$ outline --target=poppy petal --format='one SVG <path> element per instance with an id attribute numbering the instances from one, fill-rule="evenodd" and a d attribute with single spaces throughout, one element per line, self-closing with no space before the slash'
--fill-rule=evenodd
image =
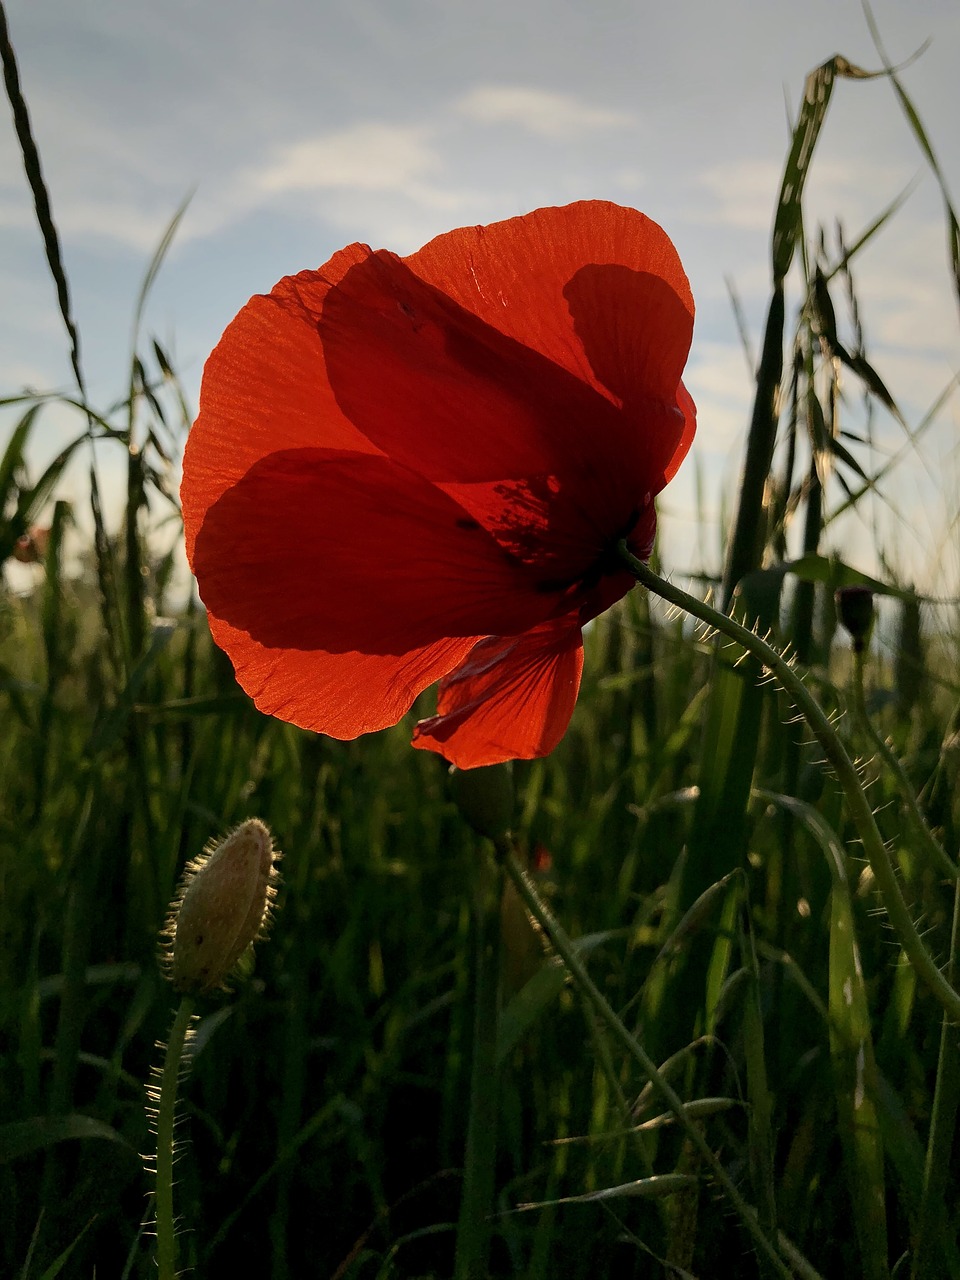
<path id="1" fill-rule="evenodd" d="M 652 396 L 673 404 L 692 335 L 694 307 L 688 281 L 673 243 L 657 224 L 638 211 L 603 201 L 584 201 L 561 207 L 547 208 L 487 226 L 461 228 L 439 236 L 405 261 L 416 273 L 507 336 L 513 337 L 625 406 L 639 406 Z"/>
<path id="2" fill-rule="evenodd" d="M 421 692 L 462 661 L 475 642 L 470 639 L 449 639 L 399 656 L 350 652 L 333 654 L 321 651 L 292 648 L 269 648 L 218 618 L 209 618 L 214 641 L 230 655 L 240 685 L 264 714 L 272 715 L 299 727 L 346 740 L 396 724 Z"/>
<path id="3" fill-rule="evenodd" d="M 473 315 L 437 287 L 423 281 L 397 256 L 380 250 L 353 265 L 325 297 L 318 328 L 329 380 L 342 412 L 376 447 L 435 481 L 470 482 L 521 476 L 550 467 L 552 411 L 572 397 L 581 413 L 592 411 L 596 397 L 581 382 Z"/>
<path id="4" fill-rule="evenodd" d="M 682 381 L 678 386 L 677 397 L 678 407 L 683 415 L 684 423 L 681 435 L 671 460 L 666 467 L 664 473 L 664 484 L 668 483 L 678 471 L 692 444 L 696 430 L 696 410 L 695 403 Z"/>
<path id="5" fill-rule="evenodd" d="M 550 559 L 552 530 L 557 530 L 567 546 L 580 548 L 580 559 L 589 564 L 616 525 L 628 519 L 637 492 L 649 489 L 657 472 L 648 468 L 649 451 L 639 447 L 635 429 L 606 397 L 535 351 L 499 332 L 417 277 L 399 258 L 381 251 L 354 265 L 327 295 L 319 327 L 327 375 L 341 411 L 378 449 L 468 502 L 470 485 L 479 501 L 471 513 L 498 538 L 506 527 Z M 537 499 L 529 509 L 533 524 L 526 526 L 524 509 L 531 494 Z M 503 497 L 520 487 L 526 495 L 521 502 Z M 545 530 L 538 512 L 549 511 L 551 530 Z M 512 536 L 505 543 L 513 552 L 518 539 Z M 625 474 L 631 480 L 628 490 L 620 481 Z"/>
<path id="6" fill-rule="evenodd" d="M 531 759 L 549 754 L 561 739 L 569 723 L 578 695 L 583 659 L 581 630 L 576 616 L 568 616 L 513 638 L 492 637 L 479 642 L 460 666 L 441 681 L 438 698 L 438 714 L 417 724 L 412 745 L 437 752 L 459 768 L 471 768 L 513 759 Z"/>
<path id="7" fill-rule="evenodd" d="M 379 449 L 452 493 L 507 549 L 532 563 L 563 565 L 570 580 L 584 571 L 662 486 L 664 473 L 684 433 L 684 417 L 676 402 L 679 365 L 667 395 L 651 374 L 645 400 L 625 408 L 533 349 L 499 332 L 417 277 L 395 256 L 379 252 L 355 264 L 327 294 L 319 327 L 327 374 L 342 412 Z M 689 342 L 690 317 L 663 282 L 650 276 L 637 306 L 641 313 L 655 295 L 657 332 L 664 331 L 679 307 L 684 355 Z M 566 311 L 567 303 L 559 293 L 555 302 Z"/>
<path id="8" fill-rule="evenodd" d="M 386 453 L 439 483 L 500 485 L 509 479 L 532 491 L 552 490 L 548 537 L 539 516 L 524 524 L 516 501 L 494 503 L 478 489 L 473 515 L 514 554 L 536 544 L 547 563 L 571 556 L 566 575 L 572 579 L 677 467 L 693 433 L 692 401 L 677 410 L 677 379 L 688 344 L 693 302 L 676 254 L 662 230 L 638 212 L 602 202 L 585 202 L 562 209 L 546 209 L 503 223 L 451 232 L 406 261 L 356 244 L 335 255 L 323 268 L 281 281 L 269 297 L 253 298 L 229 327 L 205 368 L 200 415 L 187 443 L 183 497 L 188 557 L 205 510 L 254 463 L 277 447 L 319 446 Z M 482 283 L 492 275 L 510 284 L 508 299 Z"/>
<path id="9" fill-rule="evenodd" d="M 407 259 L 353 244 L 320 269 L 281 281 L 269 297 L 253 298 L 228 328 L 205 368 L 199 416 L 186 447 L 182 493 L 188 555 L 210 612 L 212 631 L 261 709 L 310 728 L 347 738 L 395 722 L 429 683 L 441 678 L 437 715 L 417 727 L 415 744 L 441 753 L 462 767 L 547 754 L 561 738 L 576 702 L 582 663 L 581 624 L 626 591 L 633 580 L 613 563 L 612 546 L 620 536 L 645 555 L 654 529 L 653 497 L 674 474 L 694 435 L 696 410 L 680 379 L 692 332 L 693 303 L 676 251 L 661 229 L 638 212 L 603 202 L 587 202 L 440 237 Z"/>
<path id="10" fill-rule="evenodd" d="M 278 451 L 256 464 L 210 508 L 194 544 L 193 567 L 208 611 L 266 647 L 400 655 L 447 638 L 520 633 L 555 611 L 559 597 L 546 591 L 446 494 L 388 458 L 315 449 Z"/>
<path id="11" fill-rule="evenodd" d="M 490 484 L 492 490 L 454 495 L 475 509 L 470 513 L 513 554 L 535 545 L 544 563 L 573 553 L 566 575 L 573 578 L 593 560 L 610 533 L 602 518 L 620 507 L 625 520 L 640 482 L 618 497 L 611 492 L 611 477 L 625 474 L 630 441 L 625 440 L 617 469 L 606 466 L 594 447 L 597 429 L 611 437 L 624 435 L 625 427 L 610 404 L 573 376 L 487 326 L 412 274 L 399 258 L 357 245 L 339 254 L 321 270 L 282 280 L 270 296 L 253 298 L 226 331 L 204 370 L 200 414 L 186 445 L 182 494 L 188 559 L 205 512 L 252 467 L 278 448 L 318 445 L 388 455 L 431 480 Z M 543 514 L 515 495 L 550 490 L 549 523 L 560 543 L 546 535 Z M 564 486 L 550 472 L 555 460 L 567 472 Z"/>
<path id="12" fill-rule="evenodd" d="M 374 453 L 379 452 L 340 411 L 327 381 L 317 323 L 327 291 L 370 250 L 355 244 L 335 255 L 321 270 L 282 279 L 270 294 L 254 296 L 231 322 L 205 365 L 201 389 L 200 410 L 185 445 L 181 494 L 188 558 L 192 558 L 194 541 L 207 509 L 254 465 L 278 448 L 322 446 Z"/>

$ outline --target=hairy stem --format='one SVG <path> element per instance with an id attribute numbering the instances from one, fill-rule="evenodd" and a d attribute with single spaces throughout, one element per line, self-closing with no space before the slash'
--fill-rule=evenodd
<path id="1" fill-rule="evenodd" d="M 875 727 L 866 708 L 864 681 L 864 654 L 858 651 L 855 655 L 854 679 L 852 683 L 855 708 L 859 725 L 896 783 L 901 798 L 912 820 L 916 833 L 933 863 L 938 866 L 942 874 L 955 880 L 960 876 L 960 870 L 932 833 L 920 808 L 915 792 L 899 760 L 881 734 Z"/>
<path id="2" fill-rule="evenodd" d="M 159 1280 L 177 1280 L 177 1249 L 173 1199 L 174 1137 L 176 1103 L 182 1056 L 193 1013 L 193 999 L 183 996 L 167 1043 L 158 1101 L 155 1209 L 156 1225 L 156 1254 Z"/>
<path id="3" fill-rule="evenodd" d="M 960 994 L 943 975 L 925 946 L 912 920 L 893 867 L 856 769 L 824 711 L 785 657 L 755 633 L 732 618 L 659 577 L 629 551 L 624 540 L 620 542 L 619 553 L 640 584 L 665 600 L 708 624 L 758 659 L 772 674 L 792 700 L 821 746 L 841 785 L 890 922 L 914 970 L 953 1020 L 960 1021 Z"/>

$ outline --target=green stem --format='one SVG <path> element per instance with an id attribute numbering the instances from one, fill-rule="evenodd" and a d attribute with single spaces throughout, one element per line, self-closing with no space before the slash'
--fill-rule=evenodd
<path id="1" fill-rule="evenodd" d="M 910 1280 L 934 1280 L 942 1271 L 944 1253 L 948 1246 L 955 1255 L 955 1241 L 946 1236 L 949 1226 L 944 1207 L 944 1198 L 960 1099 L 960 1030 L 945 1013 L 942 1022 L 938 1066 L 916 1233 L 916 1246 Z M 960 940 L 960 881 L 956 881 L 954 907 L 947 975 L 953 979 Z"/>
<path id="2" fill-rule="evenodd" d="M 911 1269 L 911 1280 L 932 1280 L 944 1272 L 944 1257 L 947 1248 L 956 1259 L 955 1239 L 947 1236 L 948 1224 L 943 1203 L 960 1099 L 960 1030 L 945 1011 L 942 1021 L 938 1063 L 920 1202 L 915 1230 L 915 1246 Z M 953 914 L 949 954 L 944 971 L 947 981 L 954 981 L 960 933 L 960 871 L 931 831 L 900 761 L 875 727 L 867 711 L 865 695 L 865 653 L 856 651 L 852 685 L 855 709 L 860 727 L 893 777 L 913 823 L 914 829 L 932 862 L 955 881 Z"/>
<path id="3" fill-rule="evenodd" d="M 582 1007 L 598 1062 L 617 1105 L 625 1130 L 630 1136 L 644 1177 L 653 1176 L 654 1170 L 643 1132 L 637 1128 L 633 1109 L 624 1092 L 608 1041 L 604 1035 L 595 1011 L 586 997 L 581 997 Z"/>
<path id="4" fill-rule="evenodd" d="M 474 931 L 474 1021 L 469 1108 L 464 1177 L 456 1244 L 455 1280 L 487 1280 L 490 1243 L 490 1223 L 493 1211 L 497 1136 L 498 1082 L 496 1047 L 499 1005 L 500 949 L 500 905 L 504 875 L 501 866 L 485 856 L 476 892 Z"/>
<path id="5" fill-rule="evenodd" d="M 960 870 L 933 835 L 919 806 L 915 792 L 899 760 L 872 722 L 866 707 L 864 683 L 865 654 L 856 651 L 853 682 L 854 704 L 859 724 L 877 754 L 896 782 L 901 798 L 909 813 L 917 833 L 928 855 L 939 868 L 943 874 L 954 880 L 960 877 Z"/>
<path id="6" fill-rule="evenodd" d="M 157 1116 L 157 1146 L 155 1202 L 157 1267 L 159 1280 L 177 1280 L 177 1248 L 173 1201 L 174 1134 L 176 1104 L 182 1056 L 193 1013 L 193 999 L 185 995 L 181 1001 L 167 1044 L 159 1093 Z"/>
<path id="7" fill-rule="evenodd" d="M 960 995 L 942 973 L 917 932 L 902 894 L 896 875 L 856 769 L 824 711 L 785 657 L 756 634 L 733 619 L 662 579 L 633 555 L 623 540 L 619 545 L 620 556 L 641 585 L 719 631 L 758 659 L 770 671 L 793 701 L 821 746 L 841 785 L 890 921 L 914 970 L 953 1020 L 960 1022 Z"/>
<path id="8" fill-rule="evenodd" d="M 775 279 L 765 329 L 761 360 L 758 369 L 757 386 L 739 490 L 740 495 L 724 571 L 722 590 L 724 604 L 728 605 L 741 578 L 758 566 L 766 517 L 763 504 L 764 491 L 768 481 L 774 452 L 778 419 L 777 400 L 783 369 L 783 344 L 785 317 L 785 295 L 783 279 L 775 263 Z M 793 252 L 792 247 L 788 250 L 787 265 Z"/>
<path id="9" fill-rule="evenodd" d="M 761 1226 L 755 1210 L 746 1202 L 697 1125 L 688 1115 L 683 1103 L 639 1042 L 630 1032 L 593 982 L 567 934 L 540 897 L 532 881 L 515 857 L 508 839 L 504 836 L 495 843 L 509 875 L 526 907 L 547 936 L 583 995 L 587 998 L 601 1021 L 639 1067 L 669 1108 L 687 1137 L 702 1157 L 712 1176 L 725 1193 L 764 1257 L 779 1277 L 789 1280 L 793 1274 Z M 798 1273 L 811 1280 L 817 1280 L 818 1274 L 806 1261 L 794 1256 L 791 1260 Z"/>

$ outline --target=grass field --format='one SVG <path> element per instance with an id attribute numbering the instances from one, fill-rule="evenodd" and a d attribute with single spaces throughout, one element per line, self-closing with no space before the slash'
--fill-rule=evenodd
<path id="1" fill-rule="evenodd" d="M 0 1272 L 13 1278 L 155 1275 L 147 1090 L 175 1016 L 176 999 L 158 964 L 158 937 L 184 865 L 211 839 L 253 815 L 267 823 L 284 855 L 275 923 L 233 993 L 202 999 L 180 1088 L 174 1197 L 181 1269 L 199 1277 L 502 1277 L 694 1276 L 960 1277 L 955 1136 L 960 1080 L 956 1007 L 960 721 L 957 605 L 928 614 L 908 586 L 886 581 L 885 641 L 857 661 L 836 618 L 833 590 L 865 580 L 832 554 L 829 525 L 840 505 L 882 503 L 877 457 L 849 431 L 838 377 L 894 425 L 900 412 L 849 318 L 858 243 L 832 259 L 802 218 L 802 187 L 841 61 L 813 72 L 786 167 L 771 251 L 772 289 L 744 475 L 722 573 L 695 588 L 772 638 L 830 719 L 817 742 L 781 678 L 638 588 L 590 628 L 584 686 L 570 731 L 551 758 L 514 765 L 513 840 L 490 844 L 463 821 L 442 759 L 409 749 L 410 724 L 346 744 L 262 717 L 239 689 L 197 603 L 180 609 L 171 593 L 176 500 L 168 478 L 191 418 L 164 350 L 144 339 L 117 409 L 88 406 L 78 361 L 76 455 L 89 459 L 93 541 L 76 552 L 78 519 L 57 497 L 65 456 L 40 477 L 24 461 L 46 399 L 10 392 L 11 429 L 0 462 L 0 563 L 40 524 L 31 589 L 0 589 Z M 119 528 L 104 527 L 93 440 L 127 459 L 126 513 Z M 503 876 L 511 849 L 564 931 L 548 941 L 531 927 L 517 881 Z M 847 776 L 825 761 L 824 733 L 859 766 Z M 39 217 L 55 272 L 64 275 L 50 212 Z M 36 193 L 41 179 L 21 120 L 28 178 Z M 958 274 L 957 223 L 947 199 L 946 212 Z M 921 153 L 936 167 L 926 134 L 913 116 Z M 908 448 L 894 465 L 907 477 L 918 455 Z"/>

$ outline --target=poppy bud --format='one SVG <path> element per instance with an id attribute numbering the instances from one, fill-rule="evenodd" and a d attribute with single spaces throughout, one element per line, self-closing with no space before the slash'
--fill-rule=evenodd
<path id="1" fill-rule="evenodd" d="M 171 979 L 177 991 L 193 994 L 205 994 L 221 986 L 246 951 L 263 932 L 276 891 L 278 876 L 275 865 L 277 858 L 268 828 L 256 818 L 246 821 L 220 842 L 211 842 L 203 854 L 188 865 L 177 901 L 173 905 L 167 927 Z"/>
<path id="2" fill-rule="evenodd" d="M 506 834 L 511 825 L 514 806 L 514 792 L 511 768 L 507 762 L 463 770 L 451 767 L 450 771 L 452 795 L 464 819 L 478 833 L 491 839 L 496 839 Z"/>
<path id="3" fill-rule="evenodd" d="M 873 593 L 871 589 L 865 586 L 854 585 L 841 588 L 835 592 L 835 601 L 840 621 L 852 638 L 855 653 L 862 653 L 868 644 L 875 617 Z"/>

